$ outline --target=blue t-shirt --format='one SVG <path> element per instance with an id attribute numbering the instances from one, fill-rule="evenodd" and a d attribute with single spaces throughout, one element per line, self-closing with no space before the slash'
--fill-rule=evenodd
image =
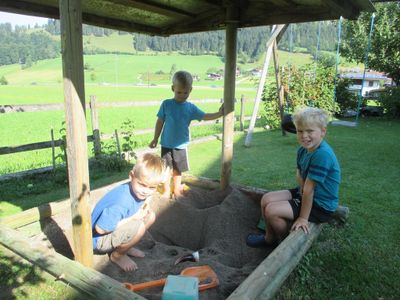
<path id="1" fill-rule="evenodd" d="M 190 139 L 189 132 L 189 126 L 192 120 L 197 120 L 201 121 L 204 117 L 205 113 L 192 103 L 186 101 L 184 102 L 178 102 L 173 99 L 168 99 L 163 101 L 157 114 L 157 117 L 165 121 L 161 137 L 161 141 L 160 143 L 163 147 L 183 149 L 187 147 Z"/>
<path id="2" fill-rule="evenodd" d="M 312 152 L 308 152 L 304 147 L 299 147 L 297 154 L 297 167 L 300 171 L 301 177 L 305 180 L 308 178 L 316 182 L 313 201 L 318 205 L 328 211 L 334 212 L 338 206 L 339 192 L 339 186 L 341 178 L 341 173 L 339 163 L 334 152 L 327 142 L 323 140 L 317 149 Z"/>
<path id="3" fill-rule="evenodd" d="M 102 229 L 110 232 L 114 231 L 121 220 L 132 216 L 140 209 L 144 202 L 136 198 L 131 188 L 130 182 L 123 184 L 116 187 L 107 193 L 96 205 L 91 215 L 93 238 L 93 249 L 96 249 L 97 241 L 100 236 L 95 230 L 95 226 L 98 225 Z"/>

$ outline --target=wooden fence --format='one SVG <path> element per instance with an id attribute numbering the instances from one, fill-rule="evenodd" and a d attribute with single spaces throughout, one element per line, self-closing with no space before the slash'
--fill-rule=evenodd
<path id="1" fill-rule="evenodd" d="M 119 135 L 117 130 L 112 134 L 100 134 L 97 109 L 99 108 L 112 107 L 132 107 L 155 106 L 159 106 L 162 101 L 150 101 L 142 102 L 138 101 L 118 102 L 96 102 L 96 96 L 90 96 L 90 101 L 87 106 L 91 113 L 92 127 L 93 134 L 87 136 L 87 142 L 93 142 L 95 156 L 101 154 L 101 140 L 107 140 L 115 138 L 118 146 L 119 143 Z M 52 128 L 50 131 L 51 139 L 50 141 L 46 141 L 14 146 L 0 147 L 0 155 L 11 154 L 21 152 L 52 148 L 52 156 L 53 168 L 55 168 L 55 147 L 59 147 L 64 144 L 64 140 L 60 139 L 54 140 L 54 133 Z M 33 112 L 39 111 L 64 110 L 64 104 L 40 104 L 38 105 L 4 105 L 0 106 L 0 113 L 10 113 Z M 250 119 L 250 117 L 245 117 L 244 112 L 244 108 L 246 100 L 242 94 L 240 101 L 240 116 L 238 120 L 240 123 L 240 131 L 244 131 L 244 121 Z M 223 101 L 219 99 L 205 99 L 201 100 L 191 100 L 192 103 L 220 103 Z M 154 128 L 147 128 L 145 129 L 139 129 L 134 131 L 135 135 L 142 135 L 154 132 Z M 221 120 L 217 120 L 215 121 L 204 121 L 192 124 L 191 126 L 202 126 L 216 124 Z"/>

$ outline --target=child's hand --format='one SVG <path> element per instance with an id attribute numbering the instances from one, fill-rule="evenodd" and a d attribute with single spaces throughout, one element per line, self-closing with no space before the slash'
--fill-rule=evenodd
<path id="1" fill-rule="evenodd" d="M 291 228 L 291 231 L 295 231 L 299 229 L 299 228 L 303 229 L 303 230 L 307 235 L 309 232 L 309 228 L 308 224 L 309 224 L 308 220 L 301 217 L 300 217 L 296 219 Z"/>
<path id="2" fill-rule="evenodd" d="M 152 148 L 156 148 L 158 143 L 158 140 L 154 139 L 150 142 L 149 147 Z"/>

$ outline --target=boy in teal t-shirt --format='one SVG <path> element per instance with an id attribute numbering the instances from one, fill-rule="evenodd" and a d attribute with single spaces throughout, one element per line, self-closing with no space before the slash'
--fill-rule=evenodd
<path id="1" fill-rule="evenodd" d="M 306 107 L 297 111 L 292 118 L 296 127 L 297 137 L 300 146 L 297 152 L 297 175 L 298 187 L 294 189 L 270 192 L 264 195 L 261 201 L 261 210 L 266 226 L 266 234 L 249 234 L 246 241 L 248 246 L 255 247 L 275 244 L 284 238 L 290 230 L 303 229 L 307 234 L 309 230 L 308 222 L 320 223 L 329 221 L 338 206 L 339 185 L 341 178 L 341 173 L 339 163 L 334 152 L 327 142 L 323 140 L 325 136 L 328 122 L 328 116 L 326 112 L 317 108 Z"/>
<path id="2" fill-rule="evenodd" d="M 173 192 L 176 198 L 182 196 L 183 192 L 183 187 L 181 183 L 182 179 L 182 173 L 189 169 L 187 150 L 187 146 L 190 139 L 189 126 L 192 120 L 213 120 L 223 116 L 223 104 L 220 108 L 218 112 L 212 113 L 205 113 L 194 104 L 187 101 L 192 89 L 192 84 L 193 80 L 191 74 L 185 71 L 178 71 L 173 75 L 173 80 L 172 90 L 174 94 L 174 98 L 163 101 L 157 114 L 158 118 L 155 127 L 154 139 L 150 142 L 149 147 L 154 148 L 157 146 L 159 137 L 161 133 L 161 155 L 167 162 L 168 166 L 173 169 Z M 164 186 L 164 191 L 163 195 L 169 197 L 171 192 L 170 186 L 167 182 Z"/>

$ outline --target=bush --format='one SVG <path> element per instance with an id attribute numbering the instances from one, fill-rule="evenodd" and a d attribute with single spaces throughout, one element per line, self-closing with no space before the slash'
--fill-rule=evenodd
<path id="1" fill-rule="evenodd" d="M 389 117 L 396 118 L 400 117 L 400 87 L 390 87 L 392 88 L 387 88 L 379 97 L 378 102 L 384 107 L 385 111 L 385 112 Z"/>
<path id="2" fill-rule="evenodd" d="M 5 76 L 2 76 L 0 79 L 0 85 L 8 85 L 8 81 L 6 80 Z"/>
<path id="3" fill-rule="evenodd" d="M 353 93 L 348 90 L 348 87 L 351 83 L 351 79 L 347 78 L 339 78 L 337 82 L 336 91 L 336 101 L 339 107 L 340 113 L 342 113 L 348 110 L 355 110 L 357 109 L 358 101 L 358 97 Z M 360 104 L 366 104 L 366 100 L 362 100 L 364 102 Z"/>
<path id="4" fill-rule="evenodd" d="M 334 113 L 338 105 L 333 101 L 334 79 L 335 69 L 318 65 L 314 73 L 315 66 L 310 64 L 298 69 L 292 66 L 290 70 L 285 70 L 282 75 L 282 82 L 284 89 L 286 102 L 285 107 L 286 113 L 292 113 L 298 106 L 309 106 L 321 108 L 329 112 Z M 276 83 L 273 82 L 266 86 L 263 97 L 264 105 L 264 111 L 262 114 L 266 121 L 266 125 L 268 125 L 272 128 L 280 128 L 280 114 L 279 110 Z"/>

